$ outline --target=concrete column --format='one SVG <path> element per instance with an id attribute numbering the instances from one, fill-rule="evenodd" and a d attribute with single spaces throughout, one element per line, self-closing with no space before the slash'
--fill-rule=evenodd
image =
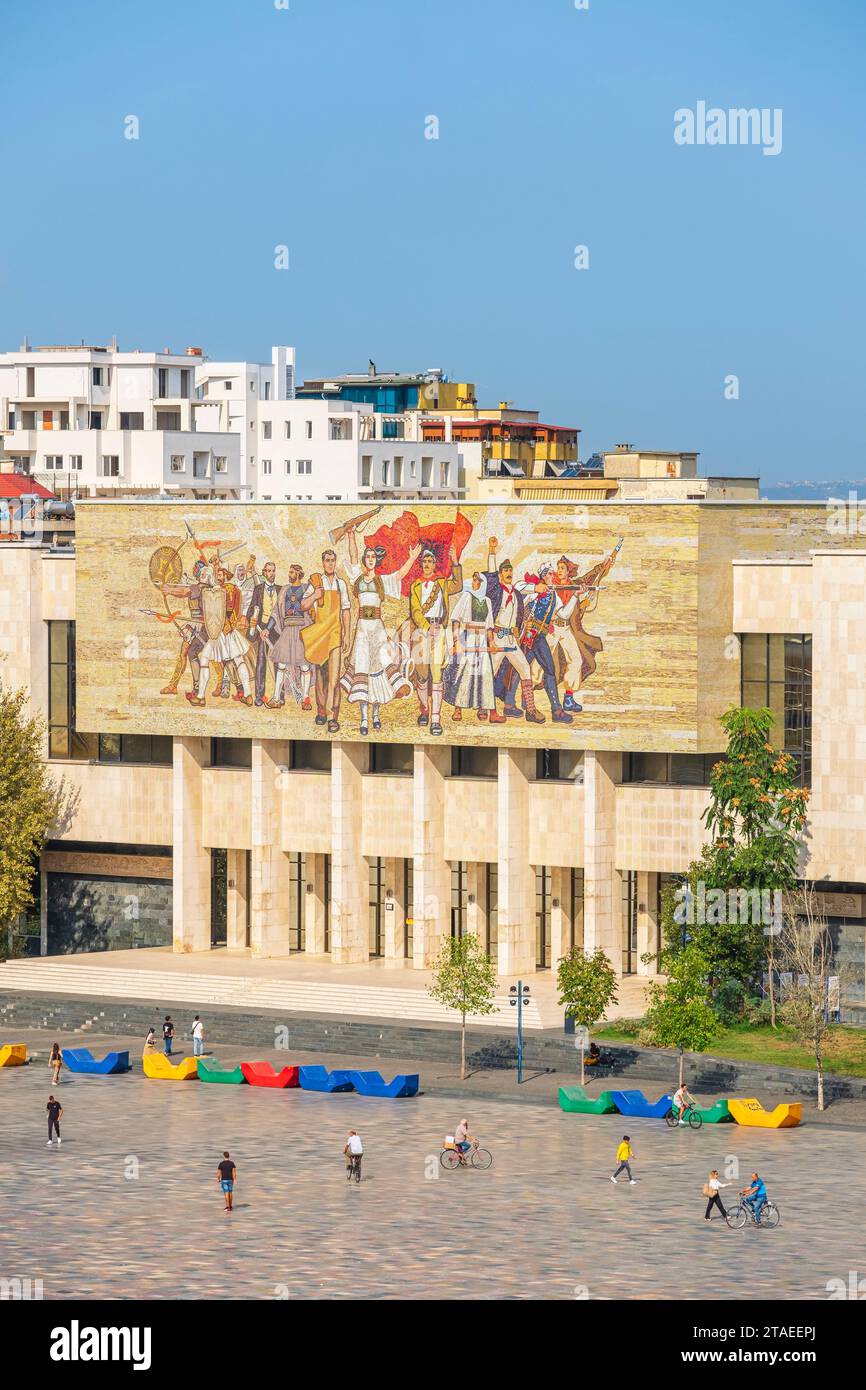
<path id="1" fill-rule="evenodd" d="M 202 771 L 208 760 L 209 740 L 202 738 L 174 738 L 173 746 L 173 950 L 179 953 L 210 950 L 211 937 L 210 906 L 210 855 L 202 843 Z"/>
<path id="2" fill-rule="evenodd" d="M 280 740 L 254 740 L 252 746 L 251 793 L 250 942 L 252 956 L 272 956 L 289 954 L 289 886 L 288 861 L 280 846 L 280 781 L 285 762 L 286 744 Z"/>
<path id="3" fill-rule="evenodd" d="M 559 961 L 570 948 L 570 930 L 571 926 L 567 900 L 568 870 L 557 867 L 551 867 L 551 966 L 555 970 Z"/>
<path id="4" fill-rule="evenodd" d="M 247 869 L 247 850 L 229 849 L 227 855 L 227 950 L 241 950 L 247 948 L 249 933 L 249 911 Z"/>
<path id="5" fill-rule="evenodd" d="M 331 921 L 331 957 L 335 964 L 365 963 L 369 958 L 369 867 L 361 851 L 362 780 L 367 751 L 364 745 L 337 741 L 332 744 L 331 794 L 332 798 Z"/>
<path id="6" fill-rule="evenodd" d="M 467 867 L 467 896 L 475 901 L 467 901 L 466 916 L 467 931 L 476 935 L 482 950 L 486 950 L 487 934 L 486 869 L 485 863 L 468 862 Z"/>
<path id="7" fill-rule="evenodd" d="M 413 964 L 416 969 L 430 968 L 439 954 L 443 937 L 450 931 L 450 897 L 451 887 L 450 864 L 444 855 L 444 822 L 445 780 L 450 764 L 450 748 L 416 745 L 414 749 L 413 804 L 413 851 L 414 907 Z"/>
<path id="8" fill-rule="evenodd" d="M 644 954 L 657 951 L 659 939 L 658 890 L 658 873 L 639 871 L 637 877 L 638 910 L 637 917 L 638 949 L 637 975 L 651 975 L 656 973 L 658 969 L 657 962 L 646 964 L 641 958 Z"/>
<path id="9" fill-rule="evenodd" d="M 405 905 L 403 901 L 403 858 L 387 858 L 384 865 L 384 887 L 386 896 L 384 906 L 384 954 L 387 961 L 400 962 L 404 961 L 405 939 Z"/>
<path id="10" fill-rule="evenodd" d="M 585 850 L 584 891 L 584 943 L 587 951 L 593 952 L 600 947 L 608 956 L 618 975 L 622 972 L 621 902 L 622 892 L 621 876 L 615 867 L 616 839 L 616 814 L 615 789 L 621 775 L 621 753 L 587 751 L 585 758 L 584 804 L 585 814 L 584 836 Z"/>
<path id="11" fill-rule="evenodd" d="M 305 911 L 305 949 L 307 953 L 322 954 L 325 950 L 325 919 L 326 913 L 325 890 L 325 855 L 308 853 L 305 857 L 306 878 Z"/>
<path id="12" fill-rule="evenodd" d="M 498 756 L 498 974 L 505 975 L 532 973 L 536 968 L 535 935 L 535 871 L 528 858 L 529 781 L 535 760 L 535 750 L 499 748 Z"/>

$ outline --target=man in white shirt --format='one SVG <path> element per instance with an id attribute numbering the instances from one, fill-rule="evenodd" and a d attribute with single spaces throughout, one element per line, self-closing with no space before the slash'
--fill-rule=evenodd
<path id="1" fill-rule="evenodd" d="M 191 1033 L 193 1041 L 194 1056 L 198 1057 L 203 1055 L 204 1040 L 204 1027 L 199 1015 L 196 1015 L 192 1026 Z"/>
<path id="2" fill-rule="evenodd" d="M 673 1101 L 673 1108 L 678 1110 L 679 1124 L 685 1124 L 683 1117 L 686 1107 L 694 1104 L 694 1100 L 689 1093 L 685 1084 L 686 1083 L 682 1083 L 674 1094 Z"/>
<path id="3" fill-rule="evenodd" d="M 356 1183 L 360 1183 L 361 1177 L 361 1166 L 363 1151 L 362 1141 L 355 1130 L 350 1130 L 344 1148 L 344 1154 L 346 1158 L 346 1174 L 348 1182 L 355 1176 Z"/>
<path id="4" fill-rule="evenodd" d="M 409 604 L 412 629 L 412 653 L 415 664 L 415 684 L 420 710 L 417 722 L 422 728 L 429 724 L 431 735 L 442 735 L 441 708 L 443 696 L 443 672 L 447 654 L 447 630 L 450 597 L 462 591 L 462 571 L 453 548 L 449 552 L 445 577 L 435 575 L 437 556 L 431 548 L 424 549 L 421 554 L 421 577 L 411 583 Z"/>

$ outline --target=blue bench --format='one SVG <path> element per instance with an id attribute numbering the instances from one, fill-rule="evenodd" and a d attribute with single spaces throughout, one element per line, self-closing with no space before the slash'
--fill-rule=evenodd
<path id="1" fill-rule="evenodd" d="M 649 1101 L 641 1090 L 637 1090 L 611 1091 L 611 1099 L 621 1115 L 634 1118 L 663 1118 L 670 1110 L 672 1103 L 672 1097 L 670 1093 L 664 1095 L 654 1102 Z"/>
<path id="2" fill-rule="evenodd" d="M 398 1074 L 388 1083 L 378 1071 L 361 1071 L 353 1070 L 345 1073 L 352 1079 L 355 1089 L 360 1095 L 384 1098 L 394 1098 L 411 1097 L 417 1095 L 419 1087 L 419 1074 Z"/>
<path id="3" fill-rule="evenodd" d="M 101 1059 L 94 1058 L 90 1050 L 85 1048 L 75 1049 L 62 1049 L 63 1063 L 70 1072 L 76 1073 L 105 1075 L 122 1073 L 130 1070 L 129 1055 L 128 1051 L 110 1051 Z"/>
<path id="4" fill-rule="evenodd" d="M 301 1089 L 329 1093 L 350 1091 L 354 1089 L 354 1084 L 351 1073 L 345 1070 L 336 1070 L 329 1072 L 327 1068 L 321 1065 L 309 1065 L 299 1067 L 299 1084 Z"/>

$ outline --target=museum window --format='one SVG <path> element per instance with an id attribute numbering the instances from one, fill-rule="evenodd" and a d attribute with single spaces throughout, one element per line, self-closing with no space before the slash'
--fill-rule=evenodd
<path id="1" fill-rule="evenodd" d="M 570 868 L 566 884 L 566 906 L 568 913 L 568 926 L 563 948 L 564 952 L 583 945 L 584 901 L 584 870 L 580 868 Z"/>
<path id="2" fill-rule="evenodd" d="M 569 781 L 582 786 L 584 779 L 584 752 L 579 750 L 539 749 L 536 753 L 536 763 L 535 780 Z"/>
<path id="3" fill-rule="evenodd" d="M 498 775 L 498 752 L 496 748 L 453 745 L 451 751 L 451 777 L 496 779 Z"/>
<path id="4" fill-rule="evenodd" d="M 305 854 L 297 852 L 288 853 L 289 870 L 289 952 L 305 951 L 305 937 L 306 873 Z"/>
<path id="5" fill-rule="evenodd" d="M 637 966 L 637 919 L 638 915 L 637 886 L 638 877 L 636 872 L 627 871 L 622 873 L 622 908 L 621 919 L 622 941 L 622 975 L 636 974 Z"/>
<path id="6" fill-rule="evenodd" d="M 331 743 L 324 740 L 292 740 L 289 744 L 289 767 L 291 771 L 308 771 L 331 772 Z"/>
<path id="7" fill-rule="evenodd" d="M 210 760 L 210 766 L 217 768 L 249 768 L 252 764 L 252 745 L 249 739 L 215 737 L 211 739 Z"/>
<path id="8" fill-rule="evenodd" d="M 368 948 L 370 957 L 376 958 L 384 956 L 385 875 L 384 870 L 384 861 L 380 856 L 368 859 L 368 878 L 369 884 L 368 907 Z"/>
<path id="9" fill-rule="evenodd" d="M 771 738 L 774 745 L 781 745 L 795 759 L 797 780 L 802 786 L 811 784 L 812 695 L 812 639 L 810 635 L 786 634 L 742 634 L 741 639 L 741 678 L 740 701 L 742 708 L 769 708 L 775 718 Z"/>
<path id="10" fill-rule="evenodd" d="M 404 932 L 404 958 L 412 961 L 414 944 L 413 920 L 414 908 L 414 862 L 412 858 L 403 858 L 403 892 Z"/>
<path id="11" fill-rule="evenodd" d="M 48 694 L 48 730 L 49 758 L 88 760 L 97 757 L 97 736 L 93 734 L 79 734 L 75 727 L 76 684 L 75 637 L 75 622 L 62 620 L 48 622 L 49 689 Z"/>
<path id="12" fill-rule="evenodd" d="M 624 755 L 623 766 L 623 782 L 628 783 L 647 783 L 705 787 L 709 786 L 713 765 L 724 757 L 724 753 L 696 754 L 684 754 L 629 752 Z"/>
<path id="13" fill-rule="evenodd" d="M 396 743 L 374 743 L 369 746 L 369 771 L 374 774 L 395 775 L 412 775 L 414 768 L 414 748 L 412 744 Z"/>
<path id="14" fill-rule="evenodd" d="M 498 962 L 498 865 L 494 863 L 486 863 L 484 867 L 486 920 L 486 949 L 488 957 L 495 966 Z"/>
<path id="15" fill-rule="evenodd" d="M 331 855 L 326 853 L 323 857 L 323 884 L 324 906 L 324 952 L 329 955 L 331 948 Z"/>
<path id="16" fill-rule="evenodd" d="M 456 861 L 451 864 L 451 905 L 450 928 L 452 937 L 462 938 L 466 924 L 466 912 L 468 899 L 467 886 L 467 865 L 465 861 Z"/>
<path id="17" fill-rule="evenodd" d="M 153 764 L 171 767 L 173 759 L 172 737 L 140 734 L 99 734 L 98 739 L 98 759 L 101 763 Z"/>
<path id="18" fill-rule="evenodd" d="M 536 948 L 536 969 L 551 968 L 551 869 L 546 866 L 535 866 L 535 926 Z"/>

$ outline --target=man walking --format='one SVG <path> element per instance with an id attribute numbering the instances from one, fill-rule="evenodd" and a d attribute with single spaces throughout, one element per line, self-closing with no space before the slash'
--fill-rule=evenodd
<path id="1" fill-rule="evenodd" d="M 59 1122 L 63 1112 L 63 1107 L 55 1098 L 52 1093 L 49 1097 L 46 1108 L 47 1112 L 48 1128 L 48 1148 L 52 1145 L 53 1134 L 56 1132 L 57 1144 L 61 1144 L 61 1140 Z"/>
<path id="2" fill-rule="evenodd" d="M 172 1049 L 172 1041 L 174 1034 L 174 1026 L 170 1016 L 166 1016 L 162 1028 L 162 1034 L 163 1038 L 165 1055 L 170 1058 Z"/>
<path id="3" fill-rule="evenodd" d="M 346 1158 L 346 1175 L 349 1182 L 354 1175 L 356 1183 L 360 1184 L 361 1176 L 361 1167 L 363 1152 L 363 1146 L 360 1138 L 355 1130 L 349 1130 L 347 1141 L 344 1147 L 344 1154 Z"/>
<path id="4" fill-rule="evenodd" d="M 192 1026 L 191 1033 L 193 1041 L 194 1056 L 199 1057 L 203 1055 L 204 1045 L 204 1026 L 199 1015 L 196 1015 Z"/>
<path id="5" fill-rule="evenodd" d="M 630 1142 L 630 1136 L 624 1135 L 616 1151 L 616 1159 L 618 1166 L 610 1180 L 616 1185 L 618 1176 L 624 1169 L 627 1174 L 630 1185 L 635 1185 L 629 1161 L 634 1157 Z"/>
<path id="6" fill-rule="evenodd" d="M 225 1198 L 225 1210 L 227 1214 L 231 1214 L 233 1201 L 233 1189 L 236 1178 L 236 1167 L 228 1151 L 224 1151 L 222 1160 L 218 1165 L 218 1181 Z"/>

